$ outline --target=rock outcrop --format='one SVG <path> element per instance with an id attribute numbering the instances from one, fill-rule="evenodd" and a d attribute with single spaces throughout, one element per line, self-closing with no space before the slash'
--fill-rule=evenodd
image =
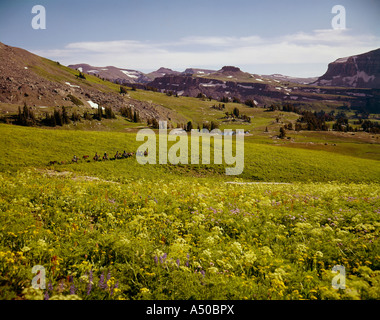
<path id="1" fill-rule="evenodd" d="M 380 49 L 378 49 L 362 54 L 338 59 L 328 65 L 328 69 L 326 73 L 317 80 L 314 84 L 322 86 L 340 86 L 358 88 L 380 88 Z"/>

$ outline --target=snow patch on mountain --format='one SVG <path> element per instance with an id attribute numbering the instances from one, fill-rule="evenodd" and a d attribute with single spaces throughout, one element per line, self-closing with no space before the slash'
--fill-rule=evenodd
<path id="1" fill-rule="evenodd" d="M 129 77 L 137 79 L 138 77 L 136 74 L 136 72 L 132 71 L 133 72 L 125 70 L 120 70 L 120 71 Z"/>
<path id="2" fill-rule="evenodd" d="M 90 104 L 91 108 L 96 109 L 100 106 L 98 104 L 93 102 L 93 101 L 90 100 L 86 101 Z M 105 110 L 104 106 L 103 108 L 102 106 L 102 110 Z"/>

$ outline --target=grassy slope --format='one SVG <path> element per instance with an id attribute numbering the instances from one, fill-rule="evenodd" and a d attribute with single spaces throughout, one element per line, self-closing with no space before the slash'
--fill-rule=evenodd
<path id="1" fill-rule="evenodd" d="M 236 177 L 249 180 L 260 181 L 279 181 L 283 182 L 298 181 L 328 181 L 357 182 L 380 181 L 380 167 L 377 160 L 364 159 L 325 151 L 287 148 L 256 143 L 254 139 L 246 138 L 245 143 L 245 164 L 243 174 Z M 70 161 L 74 154 L 80 157 L 84 155 L 102 154 L 107 151 L 111 157 L 118 151 L 134 152 L 141 143 L 136 141 L 134 133 L 105 132 L 58 130 L 49 130 L 37 128 L 28 128 L 6 125 L 0 125 L 1 144 L 0 149 L 0 166 L 2 171 L 7 170 L 14 171 L 24 167 L 33 167 L 46 168 L 49 161 Z M 101 163 L 87 162 L 76 165 L 72 164 L 55 166 L 58 170 L 73 170 L 88 174 L 114 179 L 125 178 L 144 178 L 149 179 L 159 177 L 163 174 L 179 178 L 186 176 L 196 176 L 216 177 L 226 180 L 233 180 L 236 176 L 225 176 L 223 167 L 219 165 L 176 166 L 172 165 L 139 165 L 134 158 L 124 160 Z"/>
<path id="2" fill-rule="evenodd" d="M 45 58 L 41 58 L 40 64 L 28 66 L 29 68 L 33 70 L 38 74 L 46 78 L 51 81 L 56 82 L 64 83 L 65 82 L 70 82 L 71 84 L 94 88 L 101 91 L 106 92 L 119 92 L 119 85 L 113 83 L 108 81 L 104 81 L 93 75 L 85 74 L 86 80 L 75 78 L 79 73 L 78 71 L 62 65 L 60 65 L 55 62 Z"/>
<path id="3" fill-rule="evenodd" d="M 287 135 L 293 139 L 295 143 L 273 140 L 269 138 L 278 134 L 280 127 L 290 122 L 294 124 L 299 117 L 298 114 L 278 111 L 268 112 L 261 108 L 250 108 L 243 104 L 229 103 L 225 104 L 226 108 L 222 111 L 211 108 L 214 104 L 218 105 L 219 101 L 204 101 L 200 99 L 188 97 L 180 97 L 168 96 L 163 93 L 159 93 L 148 91 L 138 90 L 129 92 L 131 97 L 138 100 L 144 100 L 163 105 L 175 111 L 187 121 L 192 120 L 195 125 L 202 122 L 216 120 L 220 125 L 221 130 L 228 128 L 249 130 L 254 135 L 246 140 L 262 144 L 280 144 L 285 147 L 301 149 L 326 151 L 334 154 L 352 156 L 367 159 L 380 160 L 380 146 L 376 138 L 372 139 L 370 134 L 362 133 L 353 133 L 319 132 L 300 132 L 288 131 Z M 226 111 L 231 112 L 235 107 L 239 108 L 241 114 L 245 114 L 251 117 L 251 123 L 233 122 L 224 122 L 223 116 Z M 267 126 L 270 133 L 263 132 Z M 280 120 L 280 123 L 276 123 L 277 116 Z M 331 146 L 336 143 L 338 146 Z M 328 142 L 327 146 L 323 145 Z"/>

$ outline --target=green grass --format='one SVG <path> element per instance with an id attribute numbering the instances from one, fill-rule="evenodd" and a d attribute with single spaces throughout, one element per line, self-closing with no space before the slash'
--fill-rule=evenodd
<path id="1" fill-rule="evenodd" d="M 177 97 L 173 96 L 168 96 L 164 93 L 140 90 L 127 92 L 131 98 L 142 101 L 146 101 L 161 105 L 176 112 L 180 116 L 182 116 L 183 121 L 191 121 L 197 124 L 201 124 L 206 121 L 217 120 L 225 116 L 225 111 L 231 112 L 236 107 L 238 107 L 242 113 L 249 115 L 254 112 L 252 109 L 242 104 L 232 103 L 225 103 L 225 110 L 218 110 L 211 108 L 213 105 L 217 105 L 221 102 L 214 100 L 204 100 L 197 98 L 181 96 Z"/>
<path id="2" fill-rule="evenodd" d="M 289 148 L 259 143 L 252 137 L 246 137 L 245 142 L 244 172 L 236 177 L 250 181 L 273 181 L 282 182 L 305 181 L 326 181 L 367 182 L 380 180 L 380 167 L 377 160 L 360 158 L 332 152 L 299 148 Z M 97 152 L 102 155 L 106 151 L 111 157 L 118 151 L 134 152 L 143 143 L 135 141 L 135 133 L 81 131 L 31 128 L 8 125 L 0 125 L 1 144 L 0 149 L 0 165 L 1 171 L 15 171 L 23 167 L 31 167 L 46 168 L 49 161 L 70 161 L 75 153 L 80 159 L 84 154 L 91 157 Z M 76 171 L 102 177 L 111 177 L 117 180 L 128 178 L 136 179 L 141 178 L 152 179 L 161 175 L 166 174 L 179 178 L 193 175 L 225 180 L 234 179 L 236 176 L 225 176 L 223 165 L 144 165 L 139 165 L 135 159 L 130 158 L 120 161 L 113 161 L 101 163 L 88 162 L 55 166 L 54 169 Z"/>
<path id="3" fill-rule="evenodd" d="M 224 175 L 224 165 L 139 165 L 134 157 L 122 160 L 47 166 L 50 160 L 71 160 L 73 153 L 79 156 L 107 151 L 111 157 L 118 150 L 135 151 L 140 144 L 132 133 L 36 128 L 0 124 L 0 299 L 86 299 L 90 300 L 117 299 L 199 300 L 206 299 L 260 299 L 379 299 L 379 194 L 380 170 L 379 161 L 324 151 L 265 144 L 263 137 L 255 135 L 245 139 L 245 165 L 243 174 L 237 177 Z M 35 264 L 45 267 L 47 288 L 42 291 L 31 288 L 32 268 Z M 346 290 L 335 290 L 330 286 L 334 275 L 331 271 L 336 264 L 346 267 Z M 232 181 L 287 182 L 291 184 L 228 184 Z"/>

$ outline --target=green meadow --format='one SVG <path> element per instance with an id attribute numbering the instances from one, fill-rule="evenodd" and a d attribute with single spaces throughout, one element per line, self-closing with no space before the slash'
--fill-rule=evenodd
<path id="1" fill-rule="evenodd" d="M 287 147 L 282 145 L 266 144 L 251 136 L 245 137 L 244 154 L 244 172 L 238 176 L 225 176 L 224 165 L 212 165 L 213 153 L 211 153 L 211 165 L 192 165 L 190 159 L 188 165 L 154 165 L 150 164 L 140 165 L 135 158 L 123 159 L 119 161 L 99 162 L 92 161 L 92 157 L 97 153 L 102 156 L 106 151 L 110 158 L 118 151 L 135 152 L 143 142 L 136 141 L 136 133 L 109 132 L 31 128 L 16 126 L 0 125 L 1 143 L 1 151 L 0 164 L 3 171 L 16 171 L 25 167 L 50 168 L 62 171 L 67 170 L 102 176 L 113 177 L 114 179 L 147 178 L 165 173 L 178 174 L 178 180 L 184 175 L 191 176 L 195 174 L 214 179 L 233 180 L 237 178 L 248 181 L 285 182 L 326 182 L 330 181 L 343 182 L 380 182 L 380 168 L 377 160 L 348 155 L 348 150 L 342 147 L 342 153 L 306 148 Z M 80 159 L 78 164 L 70 162 L 75 154 Z M 49 161 L 66 162 L 65 164 L 56 164 L 48 166 Z M 86 161 L 81 158 L 87 154 L 90 160 Z M 157 151 L 159 149 L 157 133 Z M 176 142 L 170 142 L 169 148 Z M 189 141 L 189 159 L 191 153 Z M 366 145 L 367 151 L 371 147 Z"/>
<path id="2" fill-rule="evenodd" d="M 213 164 L 213 143 L 211 147 L 211 164 L 139 164 L 135 156 L 125 159 L 94 162 L 92 158 L 96 152 L 101 156 L 106 151 L 111 159 L 117 151 L 135 152 L 143 142 L 136 141 L 136 132 L 145 124 L 132 124 L 122 119 L 84 122 L 59 128 L 25 127 L 0 123 L 0 299 L 44 299 L 123 300 L 154 299 L 169 300 L 182 299 L 269 300 L 380 299 L 380 250 L 379 233 L 380 183 L 379 148 L 375 137 L 362 133 L 353 136 L 328 132 L 288 132 L 289 139 L 275 139 L 279 126 L 274 119 L 282 114 L 265 112 L 261 109 L 249 109 L 253 121 L 246 126 L 251 133 L 244 137 L 244 171 L 238 176 L 225 175 L 226 164 Z M 204 119 L 198 116 L 204 107 L 209 109 L 210 102 L 182 98 L 190 104 L 197 104 L 198 118 L 194 117 L 190 105 L 183 106 L 180 114 L 196 123 Z M 36 264 L 45 267 L 46 285 L 45 289 L 34 289 L 31 284 L 36 274 L 31 271 Z M 337 265 L 344 266 L 346 274 L 345 288 L 336 289 L 332 285 L 335 275 L 331 269 Z M 220 128 L 243 128 L 241 123 L 221 123 Z M 170 97 L 173 109 L 181 98 Z M 296 115 L 291 114 L 282 121 L 295 121 Z M 155 103 L 160 103 L 161 94 L 154 94 Z M 75 154 L 79 159 L 78 163 L 70 162 Z M 168 142 L 168 149 L 176 142 Z"/>

